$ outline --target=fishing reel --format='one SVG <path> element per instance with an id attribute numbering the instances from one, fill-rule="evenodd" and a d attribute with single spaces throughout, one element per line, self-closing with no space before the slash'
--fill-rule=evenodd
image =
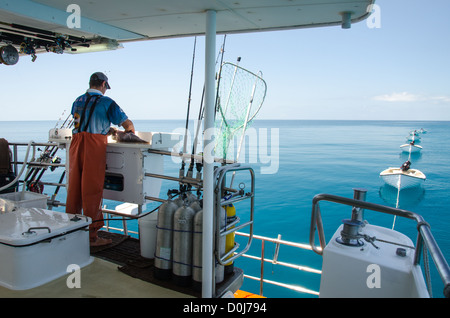
<path id="1" fill-rule="evenodd" d="M 44 190 L 44 185 L 39 181 L 30 181 L 32 182 L 28 182 L 27 186 L 27 190 L 31 192 L 36 193 L 42 194 Z"/>
<path id="2" fill-rule="evenodd" d="M 58 54 L 63 54 L 67 47 L 68 48 L 72 49 L 72 47 L 68 41 L 69 36 L 61 34 L 57 34 L 55 40 L 54 45 L 48 46 L 48 45 L 45 47 L 47 51 L 48 52 L 52 52 Z"/>
<path id="3" fill-rule="evenodd" d="M 42 151 L 40 148 L 37 149 L 42 152 L 40 156 L 37 160 L 40 162 L 46 163 L 57 164 L 61 163 L 62 159 L 60 157 L 56 156 L 52 157 L 52 153 L 51 153 L 50 149 L 46 149 Z M 58 167 L 56 166 L 50 166 L 50 170 L 53 171 Z"/>
<path id="4" fill-rule="evenodd" d="M 57 156 L 56 156 L 52 158 L 51 163 L 53 164 L 57 164 L 61 163 L 61 158 Z M 50 169 L 52 171 L 53 171 L 58 167 L 56 166 L 51 166 Z"/>
<path id="5" fill-rule="evenodd" d="M 20 53 L 31 55 L 32 59 L 32 63 L 33 62 L 37 59 L 36 53 L 35 46 L 34 42 L 27 39 L 26 42 L 22 42 L 20 46 Z"/>

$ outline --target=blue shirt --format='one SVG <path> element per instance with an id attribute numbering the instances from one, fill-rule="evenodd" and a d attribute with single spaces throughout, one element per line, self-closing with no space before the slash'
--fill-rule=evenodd
<path id="1" fill-rule="evenodd" d="M 80 96 L 73 102 L 71 113 L 74 119 L 74 124 L 73 134 L 83 131 L 95 134 L 101 134 L 106 135 L 109 131 L 111 124 L 120 125 L 128 118 L 122 109 L 117 105 L 115 101 L 108 97 L 103 95 L 100 91 L 93 89 L 89 89 L 86 94 Z M 96 103 L 93 114 L 91 115 L 92 106 Z M 89 101 L 84 111 L 86 102 L 90 95 L 91 97 Z"/>

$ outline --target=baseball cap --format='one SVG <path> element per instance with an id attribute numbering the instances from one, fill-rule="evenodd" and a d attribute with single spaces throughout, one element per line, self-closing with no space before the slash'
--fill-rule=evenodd
<path id="1" fill-rule="evenodd" d="M 106 83 L 106 87 L 107 89 L 111 89 L 110 85 L 109 85 L 107 76 L 104 73 L 100 72 L 96 72 L 92 74 L 90 78 L 90 81 L 97 81 L 95 80 L 105 81 Z"/>

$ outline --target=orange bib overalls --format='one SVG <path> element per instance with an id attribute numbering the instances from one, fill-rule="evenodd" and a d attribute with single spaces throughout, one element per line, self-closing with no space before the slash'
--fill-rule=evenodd
<path id="1" fill-rule="evenodd" d="M 84 214 L 92 219 L 92 223 L 90 226 L 90 239 L 94 241 L 97 236 L 97 232 L 104 224 L 101 210 L 106 164 L 106 155 L 107 135 L 89 133 L 84 131 L 73 134 L 69 152 L 69 180 L 67 192 L 66 213 L 79 214 Z M 93 113 L 97 100 L 92 107 L 91 114 Z M 89 125 L 90 115 L 85 126 Z"/>

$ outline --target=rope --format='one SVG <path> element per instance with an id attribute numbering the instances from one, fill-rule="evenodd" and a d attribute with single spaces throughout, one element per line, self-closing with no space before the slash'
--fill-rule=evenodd
<path id="1" fill-rule="evenodd" d="M 396 207 L 397 209 L 399 206 L 399 200 L 401 185 L 401 175 L 399 175 L 398 178 L 399 178 L 397 188 L 398 188 L 397 190 Z M 393 224 L 392 226 L 392 230 L 394 230 L 396 220 L 396 216 L 394 216 Z"/>

